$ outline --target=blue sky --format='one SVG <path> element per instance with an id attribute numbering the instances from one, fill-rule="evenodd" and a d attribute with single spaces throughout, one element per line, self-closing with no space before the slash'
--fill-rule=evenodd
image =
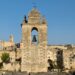
<path id="1" fill-rule="evenodd" d="M 33 3 L 35 3 L 37 7 L 37 8 L 40 12 L 40 13 L 46 17 L 48 25 L 48 44 L 75 44 L 75 0 L 0 0 L 0 40 L 3 40 L 8 41 L 9 39 L 10 34 L 13 34 L 15 42 L 20 42 L 21 38 L 21 29 L 20 24 L 22 23 L 24 15 L 27 15 L 30 10 L 31 12 L 31 10 L 33 7 Z"/>

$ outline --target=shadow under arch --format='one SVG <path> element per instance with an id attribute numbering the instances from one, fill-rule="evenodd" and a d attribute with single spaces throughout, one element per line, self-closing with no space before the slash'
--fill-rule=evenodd
<path id="1" fill-rule="evenodd" d="M 38 28 L 37 27 L 33 27 L 31 31 L 31 33 L 34 29 L 35 30 L 38 32 Z"/>

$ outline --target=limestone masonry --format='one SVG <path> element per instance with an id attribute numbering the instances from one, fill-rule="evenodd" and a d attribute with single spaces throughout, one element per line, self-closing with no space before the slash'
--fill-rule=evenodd
<path id="1" fill-rule="evenodd" d="M 53 64 L 57 66 L 57 65 L 61 60 L 61 66 L 62 66 L 64 71 L 68 70 L 68 71 L 72 69 L 75 70 L 75 46 L 71 45 L 48 45 L 47 34 L 47 27 L 48 27 L 46 19 L 44 18 L 36 8 L 34 8 L 29 12 L 28 17 L 25 16 L 22 25 L 21 23 L 22 33 L 22 39 L 20 43 L 15 43 L 14 40 L 13 35 L 11 35 L 9 40 L 8 42 L 2 41 L 0 41 L 0 63 L 2 62 L 1 57 L 3 53 L 9 53 L 10 59 L 10 63 L 3 63 L 3 67 L 1 68 L 0 68 L 1 70 L 16 71 L 20 71 L 24 72 L 22 71 L 33 72 L 46 72 L 50 70 L 50 66 L 48 60 L 50 60 L 54 63 Z M 59 62 L 57 61 L 60 60 Z"/>

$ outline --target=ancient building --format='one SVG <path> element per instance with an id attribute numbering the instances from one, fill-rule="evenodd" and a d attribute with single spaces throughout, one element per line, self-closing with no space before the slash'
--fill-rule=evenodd
<path id="1" fill-rule="evenodd" d="M 42 16 L 38 11 L 39 10 L 33 9 L 32 9 L 30 13 L 28 15 L 28 21 L 26 21 L 26 17 L 24 20 L 22 26 L 22 42 L 24 46 L 24 48 L 22 50 L 22 61 L 21 66 L 22 64 L 21 69 L 23 71 L 35 72 L 39 71 L 37 72 L 46 71 L 46 66 L 47 60 L 46 62 L 47 50 L 47 25 L 45 20 Z M 34 30 L 37 31 L 38 34 L 36 35 L 37 34 L 32 34 L 32 33 Z"/>
<path id="2" fill-rule="evenodd" d="M 35 72 L 45 72 L 49 71 L 50 67 L 49 62 L 47 62 L 51 60 L 54 65 L 57 66 L 61 66 L 61 69 L 62 67 L 64 71 L 73 69 L 74 71 L 75 69 L 75 46 L 71 45 L 48 45 L 47 40 L 48 42 L 47 35 L 47 25 L 48 27 L 46 19 L 43 17 L 37 9 L 33 8 L 29 13 L 28 16 L 25 16 L 23 21 L 21 25 L 22 31 L 22 39 L 20 43 L 15 43 L 12 35 L 11 35 L 9 40 L 8 42 L 2 41 L 0 41 L 0 62 L 2 62 L 1 57 L 3 52 L 4 53 L 9 53 L 10 57 L 10 63 L 6 64 L 3 68 L 0 69 L 4 70 L 15 71 L 20 71 Z M 54 68 L 56 69 L 58 67 Z"/>

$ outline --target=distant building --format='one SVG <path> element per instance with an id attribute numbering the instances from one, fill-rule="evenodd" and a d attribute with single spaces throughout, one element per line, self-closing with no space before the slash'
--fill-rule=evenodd
<path id="1" fill-rule="evenodd" d="M 16 44 L 14 41 L 13 35 L 11 35 L 9 40 L 8 42 L 2 41 L 0 41 L 0 62 L 2 62 L 1 57 L 3 52 L 9 53 L 10 57 L 10 63 L 6 64 L 4 62 L 3 67 L 4 68 L 0 68 L 3 70 L 16 71 L 14 70 L 19 71 L 35 72 L 45 72 L 49 71 L 50 64 L 49 66 L 48 60 L 51 60 L 55 66 L 60 65 L 61 65 L 61 66 L 65 71 L 68 70 L 75 69 L 75 46 L 67 45 L 48 45 L 47 32 L 47 27 L 48 27 L 46 19 L 43 17 L 37 9 L 33 8 L 29 13 L 27 19 L 25 15 L 22 25 L 21 23 L 22 31 L 22 38 L 21 42 Z"/>

